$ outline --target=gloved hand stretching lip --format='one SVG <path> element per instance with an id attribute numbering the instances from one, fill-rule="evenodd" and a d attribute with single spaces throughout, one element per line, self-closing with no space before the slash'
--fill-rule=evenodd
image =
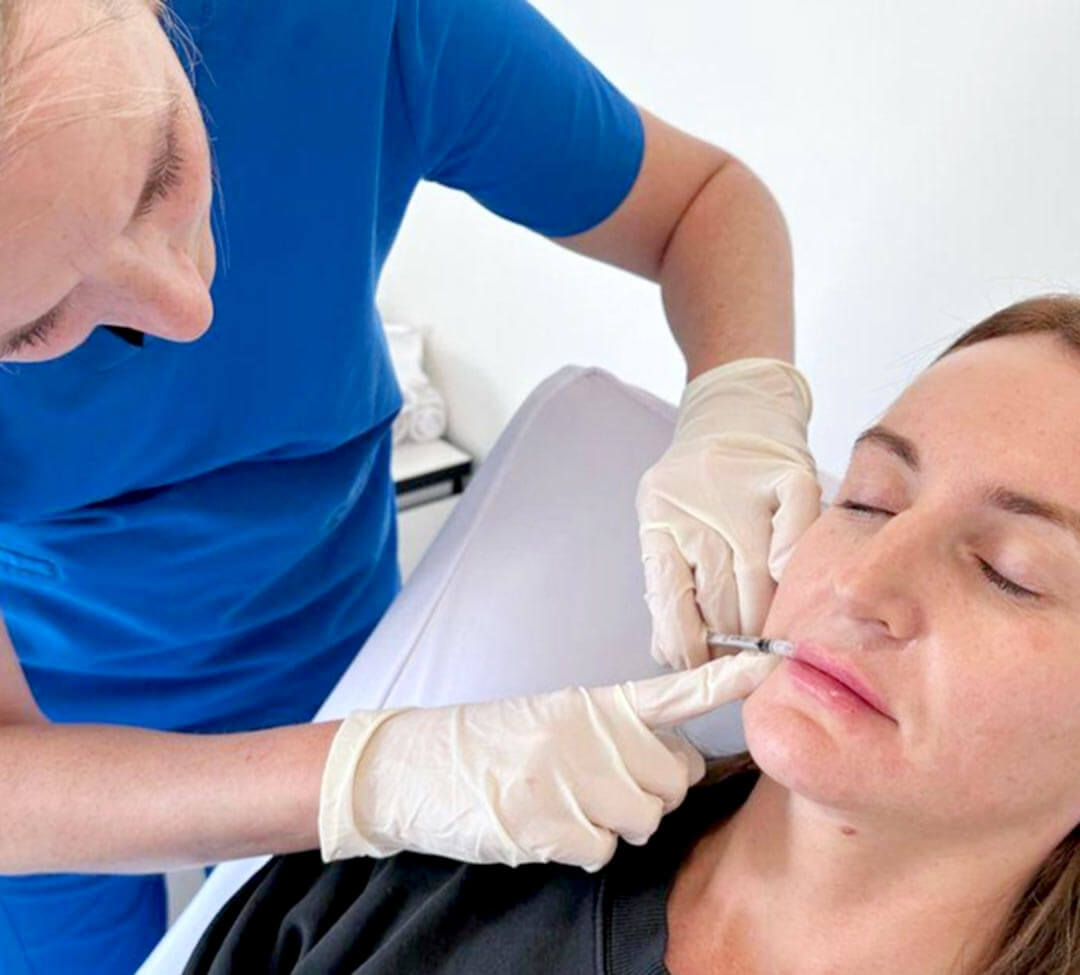
<path id="1" fill-rule="evenodd" d="M 700 374 L 685 387 L 672 446 L 641 480 L 637 502 L 647 602 L 653 619 L 652 657 L 675 668 L 698 666 L 709 659 L 706 631 L 760 633 L 775 586 L 797 540 L 820 512 L 820 490 L 806 438 L 812 398 L 805 380 L 793 366 L 780 360 L 756 358 L 735 361 Z"/>
<path id="2" fill-rule="evenodd" d="M 362 855 L 383 856 L 410 849 L 475 863 L 561 862 L 597 871 L 612 857 L 619 837 L 640 846 L 656 829 L 662 816 L 682 803 L 688 788 L 704 776 L 704 760 L 692 745 L 668 729 L 751 693 L 779 662 L 778 656 L 747 650 L 684 672 L 594 689 L 576 687 L 539 695 L 437 708 L 354 712 L 346 718 L 333 741 L 323 776 L 319 822 L 322 856 L 327 861 Z"/>

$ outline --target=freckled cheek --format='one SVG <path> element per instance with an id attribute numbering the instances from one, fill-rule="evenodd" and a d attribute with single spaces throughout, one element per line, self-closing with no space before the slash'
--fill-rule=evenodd
<path id="1" fill-rule="evenodd" d="M 1009 688 L 984 689 L 980 694 L 970 688 L 952 712 L 950 741 L 939 761 L 960 781 L 981 783 L 988 792 L 1031 794 L 1055 782 L 1074 783 L 1080 779 L 1080 725 L 1076 718 L 1080 699 L 1068 699 L 1052 689 L 1041 695 L 1028 685 L 1017 684 Z"/>
<path id="2" fill-rule="evenodd" d="M 939 634 L 940 644 L 949 651 L 927 656 L 926 683 L 929 705 L 941 714 L 951 714 L 963 727 L 968 745 L 989 741 L 992 747 L 1025 749 L 1034 748 L 1048 753 L 1060 741 L 1080 757 L 1080 656 L 1065 651 L 1075 644 L 1075 636 L 1063 642 L 1061 635 L 1041 633 L 1034 627 L 1014 631 L 1008 627 L 978 626 L 978 621 L 968 618 L 965 632 Z"/>
<path id="3" fill-rule="evenodd" d="M 822 609 L 829 607 L 829 568 L 840 555 L 834 532 L 819 520 L 802 537 L 795 549 L 779 583 L 766 622 L 766 631 L 780 635 L 792 624 L 809 618 L 809 614 L 820 616 Z"/>

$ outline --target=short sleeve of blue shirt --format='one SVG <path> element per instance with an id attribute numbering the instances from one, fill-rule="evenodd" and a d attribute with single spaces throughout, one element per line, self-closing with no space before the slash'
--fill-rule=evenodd
<path id="1" fill-rule="evenodd" d="M 398 0 L 395 49 L 406 108 L 423 174 L 427 179 L 467 192 L 491 211 L 548 236 L 567 236 L 589 229 L 611 214 L 627 195 L 639 171 L 644 151 L 644 134 L 638 110 L 539 13 L 522 0 Z"/>

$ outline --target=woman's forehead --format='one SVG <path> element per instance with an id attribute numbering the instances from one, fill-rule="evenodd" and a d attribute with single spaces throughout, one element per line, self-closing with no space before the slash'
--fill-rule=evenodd
<path id="1" fill-rule="evenodd" d="M 922 456 L 956 468 L 978 464 L 980 469 L 1024 476 L 1029 481 L 1080 468 L 1080 353 L 1069 348 L 1061 338 L 1048 334 L 1026 334 L 991 339 L 953 352 L 924 372 L 893 404 L 882 419 L 883 425 L 913 441 Z"/>
<path id="2" fill-rule="evenodd" d="M 1033 395 L 1041 394 L 1048 402 L 1080 398 L 1080 350 L 1071 348 L 1064 339 L 1052 333 L 1034 332 L 992 338 L 954 351 L 923 372 L 908 388 L 898 401 L 929 398 L 960 401 L 962 397 L 977 397 L 983 405 L 1012 402 L 1029 403 Z"/>

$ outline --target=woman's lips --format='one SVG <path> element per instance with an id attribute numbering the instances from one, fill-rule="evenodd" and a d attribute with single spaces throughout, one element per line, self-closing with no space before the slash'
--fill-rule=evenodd
<path id="1" fill-rule="evenodd" d="M 895 721 L 879 695 L 860 677 L 849 668 L 830 658 L 818 646 L 798 642 L 794 658 L 789 660 L 788 671 L 793 679 L 824 702 L 849 712 L 870 710 Z"/>

